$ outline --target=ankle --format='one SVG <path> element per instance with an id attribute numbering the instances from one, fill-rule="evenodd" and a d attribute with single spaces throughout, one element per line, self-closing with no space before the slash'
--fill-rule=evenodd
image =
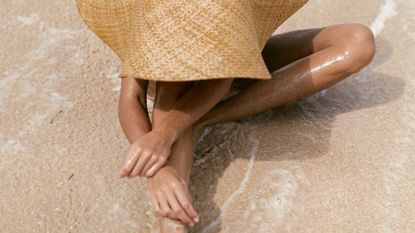
<path id="1" fill-rule="evenodd" d="M 202 132 L 211 127 L 215 125 L 216 124 L 212 121 L 208 120 L 203 120 L 205 121 L 197 122 L 195 123 L 193 127 L 193 131 L 197 131 Z"/>

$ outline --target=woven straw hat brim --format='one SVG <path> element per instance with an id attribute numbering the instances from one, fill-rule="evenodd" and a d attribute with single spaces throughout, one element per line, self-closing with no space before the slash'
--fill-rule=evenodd
<path id="1" fill-rule="evenodd" d="M 88 27 L 106 44 L 115 52 L 122 62 L 120 77 L 128 76 L 141 79 L 164 81 L 184 81 L 229 78 L 271 79 L 271 75 L 264 62 L 261 52 L 266 42 L 275 30 L 281 24 L 305 4 L 308 0 L 237 0 L 233 1 L 221 0 L 110 0 L 77 0 L 77 5 L 80 16 Z"/>

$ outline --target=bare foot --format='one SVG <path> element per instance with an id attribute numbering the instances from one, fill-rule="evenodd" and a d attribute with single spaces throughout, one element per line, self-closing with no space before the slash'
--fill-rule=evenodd
<path id="1" fill-rule="evenodd" d="M 184 224 L 179 220 L 171 219 L 167 217 L 159 216 L 160 229 L 160 233 L 188 233 L 188 230 L 186 225 Z"/>
<path id="2" fill-rule="evenodd" d="M 192 145 L 192 134 L 193 128 L 187 128 L 184 132 L 179 138 L 173 146 L 168 161 L 168 165 L 173 167 L 177 173 L 183 181 L 183 185 L 180 185 L 182 193 L 188 198 L 188 203 L 191 203 L 190 208 L 188 205 L 185 209 L 189 217 L 193 219 L 194 224 L 200 221 L 197 212 L 195 217 L 192 213 L 195 212 L 193 208 L 193 201 L 189 191 L 190 174 L 192 163 L 193 156 Z M 160 232 L 163 233 L 187 233 L 192 225 L 182 219 L 178 220 L 177 216 L 171 215 L 165 215 L 159 214 Z M 162 180 L 166 180 L 168 178 L 163 178 Z"/>
<path id="3" fill-rule="evenodd" d="M 183 177 L 180 176 L 175 167 L 174 167 L 169 163 L 164 166 L 152 177 L 147 178 L 147 191 L 151 200 L 152 204 L 159 216 L 161 232 L 187 232 L 186 225 L 192 226 L 199 221 L 197 214 L 190 203 L 192 203 L 192 199 L 189 192 L 187 180 Z M 183 203 L 188 203 L 185 207 Z"/>
<path id="4" fill-rule="evenodd" d="M 177 219 L 173 219 L 168 217 L 163 217 L 165 216 L 158 215 L 159 217 L 160 229 L 160 233 L 188 233 L 189 226 L 185 224 L 181 221 Z M 187 190 L 188 192 L 188 182 L 189 181 L 185 180 L 185 187 Z"/>

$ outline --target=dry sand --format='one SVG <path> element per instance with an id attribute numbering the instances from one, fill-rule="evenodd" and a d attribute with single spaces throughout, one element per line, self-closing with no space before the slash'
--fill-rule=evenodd
<path id="1" fill-rule="evenodd" d="M 191 232 L 242 232 L 361 232 L 402 233 L 415 231 L 415 144 L 415 65 L 415 1 L 381 0 L 357 1 L 334 1 L 312 0 L 282 25 L 275 33 L 349 22 L 357 22 L 370 26 L 376 36 L 377 54 L 371 65 L 331 88 L 292 104 L 259 115 L 240 122 L 215 126 L 198 146 L 191 178 L 191 192 L 202 220 Z M 116 56 L 83 24 L 76 10 L 75 1 L 29 0 L 1 1 L 0 74 L 0 186 L 0 232 L 158 232 L 158 225 L 145 192 L 145 181 L 142 177 L 129 180 L 118 178 L 118 172 L 129 145 L 118 123 L 117 106 L 120 81 L 117 77 L 120 65 Z"/>

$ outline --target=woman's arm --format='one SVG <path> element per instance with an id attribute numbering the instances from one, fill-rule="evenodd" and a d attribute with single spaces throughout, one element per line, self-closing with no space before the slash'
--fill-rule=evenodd
<path id="1" fill-rule="evenodd" d="M 187 91 L 176 103 L 174 107 L 170 110 L 165 118 L 157 124 L 153 124 L 153 128 L 152 131 L 156 131 L 161 136 L 169 138 L 175 142 L 185 129 L 189 127 L 203 116 L 207 112 L 217 104 L 228 92 L 230 90 L 233 78 L 227 79 L 216 79 L 197 81 L 194 86 Z"/>
<path id="2" fill-rule="evenodd" d="M 178 175 L 185 172 L 188 177 L 191 171 L 188 168 L 177 172 L 173 169 L 189 165 L 182 163 L 190 162 L 189 158 L 179 158 L 177 153 L 169 157 L 174 160 L 173 165 L 165 166 L 164 171 L 151 178 L 148 182 L 150 189 L 149 193 L 152 194 L 164 187 L 170 188 L 168 192 L 164 193 L 167 197 L 163 195 L 159 196 L 150 195 L 152 201 L 159 199 L 170 205 L 163 206 L 164 210 L 170 211 L 170 206 L 177 212 L 172 211 L 172 216 L 176 217 L 187 223 L 194 223 L 198 221 L 198 216 L 191 204 L 191 198 L 187 188 L 188 178 L 183 178 Z M 121 82 L 121 88 L 118 109 L 120 124 L 130 143 L 131 144 L 151 130 L 151 124 L 148 117 L 146 106 L 146 92 L 148 85 L 148 81 L 129 78 L 123 78 Z M 169 203 L 172 199 L 173 194 L 175 202 Z M 157 204 L 153 202 L 157 210 L 159 208 Z M 181 146 L 189 146 L 182 142 Z M 187 156 L 193 156 L 190 152 Z"/>
<path id="3" fill-rule="evenodd" d="M 131 144 L 139 138 L 144 135 L 151 130 L 151 125 L 148 114 L 146 104 L 146 96 L 148 84 L 147 80 L 136 79 L 128 77 L 123 77 L 125 78 L 121 78 L 121 87 L 119 99 L 118 110 L 118 114 L 121 127 L 127 138 L 130 144 Z"/>
<path id="4" fill-rule="evenodd" d="M 198 81 L 193 84 L 177 101 L 172 108 L 167 111 L 164 117 L 157 121 L 152 121 L 152 130 L 134 143 L 134 146 L 127 155 L 126 161 L 120 172 L 120 177 L 124 177 L 131 173 L 136 174 L 141 174 L 144 167 L 147 171 L 144 175 L 148 177 L 153 176 L 165 163 L 170 155 L 170 148 L 183 132 L 212 108 L 227 94 L 232 84 L 233 78 L 229 79 L 217 79 Z M 165 101 L 171 101 L 168 97 Z"/>

